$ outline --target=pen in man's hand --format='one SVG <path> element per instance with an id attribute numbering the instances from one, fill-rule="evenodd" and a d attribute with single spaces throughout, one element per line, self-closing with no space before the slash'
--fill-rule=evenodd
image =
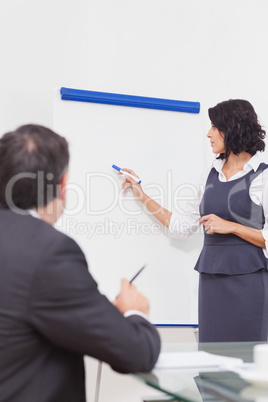
<path id="1" fill-rule="evenodd" d="M 136 278 L 143 270 L 146 266 L 145 264 L 134 276 L 129 282 L 131 285 L 132 283 Z M 115 297 L 118 298 L 119 294 Z"/>
<path id="2" fill-rule="evenodd" d="M 130 284 L 135 280 L 137 276 L 141 273 L 146 266 L 145 264 L 134 276 L 130 281 Z"/>

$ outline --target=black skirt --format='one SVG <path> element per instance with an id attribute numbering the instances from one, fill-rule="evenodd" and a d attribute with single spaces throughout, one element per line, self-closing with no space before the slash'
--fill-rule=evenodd
<path id="1" fill-rule="evenodd" d="M 264 269 L 248 274 L 234 275 L 212 274 L 200 273 L 199 284 L 199 342 L 233 342 L 256 341 L 267 341 L 268 327 L 268 272 Z"/>

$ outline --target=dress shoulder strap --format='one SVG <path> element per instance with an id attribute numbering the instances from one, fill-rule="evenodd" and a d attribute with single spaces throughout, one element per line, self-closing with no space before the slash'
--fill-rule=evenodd
<path id="1" fill-rule="evenodd" d="M 216 169 L 213 167 L 212 167 L 208 175 L 206 182 L 206 186 L 212 184 L 210 183 L 214 181 L 217 176 L 218 178 L 218 173 Z"/>
<path id="2" fill-rule="evenodd" d="M 264 173 L 262 172 L 268 168 L 268 164 L 262 163 L 261 163 L 258 168 L 255 172 L 253 171 L 251 172 L 247 175 L 248 177 L 249 184 L 251 184 L 254 179 L 262 173 Z"/>

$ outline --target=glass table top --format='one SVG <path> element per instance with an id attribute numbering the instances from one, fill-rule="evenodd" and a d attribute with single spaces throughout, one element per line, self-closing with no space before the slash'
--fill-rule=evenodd
<path id="1" fill-rule="evenodd" d="M 209 371 L 194 369 L 159 369 L 155 368 L 151 373 L 135 373 L 134 376 L 143 381 L 150 386 L 157 389 L 178 400 L 193 402 L 208 401 L 237 401 L 244 402 L 249 401 L 268 402 L 268 387 L 257 387 L 249 384 L 240 378 L 238 374 L 230 371 Z M 162 347 L 162 352 L 178 352 L 203 351 L 219 355 L 240 358 L 246 363 L 253 362 L 253 349 L 254 345 L 265 342 L 243 342 L 241 343 L 196 343 L 164 344 Z"/>

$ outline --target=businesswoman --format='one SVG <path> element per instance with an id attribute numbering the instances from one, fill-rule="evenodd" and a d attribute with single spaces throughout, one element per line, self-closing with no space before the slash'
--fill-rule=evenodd
<path id="1" fill-rule="evenodd" d="M 188 212 L 183 215 L 166 210 L 145 194 L 141 186 L 128 176 L 121 185 L 125 191 L 130 187 L 135 195 L 160 222 L 181 238 L 189 236 L 198 225 L 198 220 L 204 229 L 204 244 L 195 268 L 200 274 L 199 283 L 199 342 L 238 341 L 266 341 L 268 330 L 268 254 L 266 248 L 268 244 L 268 165 L 261 163 L 258 153 L 265 150 L 265 132 L 260 125 L 252 104 L 245 100 L 229 100 L 220 103 L 208 110 L 211 123 L 211 127 L 207 135 L 213 151 L 217 156 L 205 178 L 203 194 L 197 194 L 195 199 L 188 206 Z M 134 175 L 131 169 L 122 169 Z M 184 232 L 179 231 L 183 226 Z"/>

